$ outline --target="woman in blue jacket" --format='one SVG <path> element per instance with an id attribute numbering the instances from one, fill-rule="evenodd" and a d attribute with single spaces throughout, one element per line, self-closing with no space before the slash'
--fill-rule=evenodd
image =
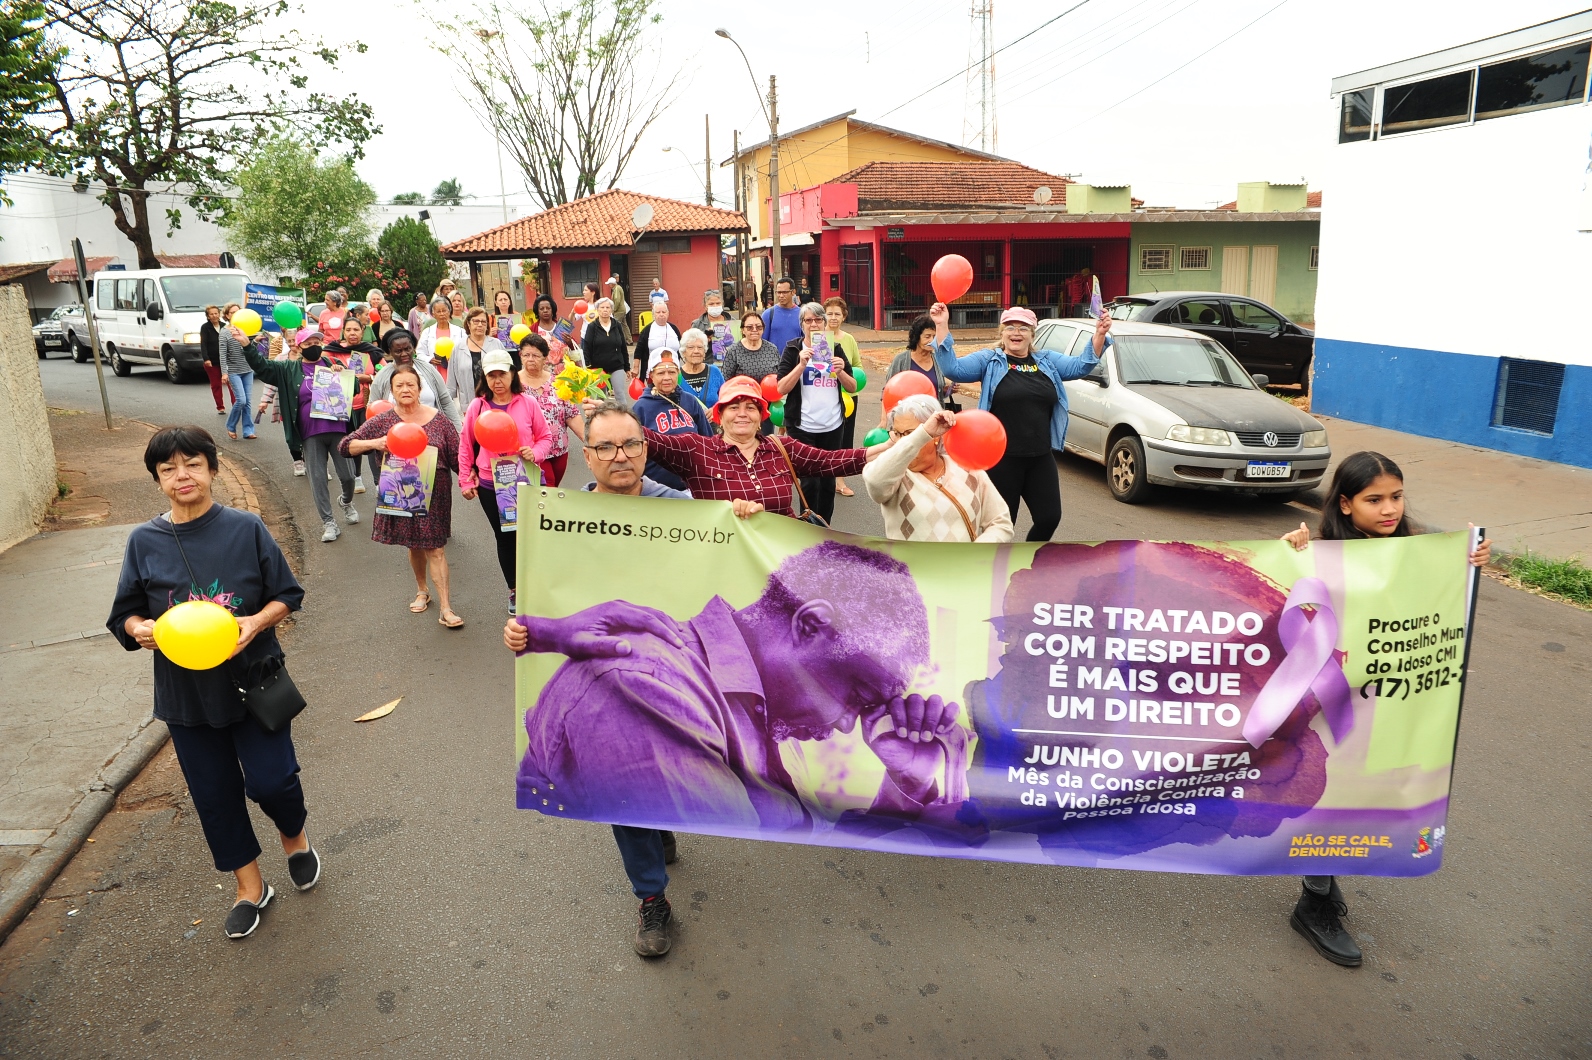
<path id="1" fill-rule="evenodd" d="M 979 407 L 992 413 L 1006 429 L 1007 445 L 1003 458 L 987 473 L 1016 520 L 1019 500 L 1027 502 L 1033 525 L 1025 539 L 1031 542 L 1050 541 L 1061 520 L 1061 502 L 1054 453 L 1063 450 L 1068 410 L 1063 381 L 1085 377 L 1099 362 L 1095 349 L 1110 346 L 1110 317 L 1104 314 L 1097 323 L 1094 337 L 1077 356 L 1033 348 L 1036 314 L 1024 307 L 1012 307 L 1001 316 L 1001 336 L 998 345 L 958 357 L 948 328 L 949 312 L 944 303 L 937 303 L 928 311 L 936 332 L 934 347 L 936 364 L 944 377 L 959 383 L 981 383 Z"/>

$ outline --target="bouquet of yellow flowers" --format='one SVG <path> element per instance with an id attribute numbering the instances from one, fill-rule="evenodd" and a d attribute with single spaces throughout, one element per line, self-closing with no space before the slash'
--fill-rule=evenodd
<path id="1" fill-rule="evenodd" d="M 584 367 L 567 358 L 565 368 L 554 378 L 554 389 L 559 398 L 577 405 L 588 399 L 603 400 L 608 397 L 608 374 L 600 369 Z"/>

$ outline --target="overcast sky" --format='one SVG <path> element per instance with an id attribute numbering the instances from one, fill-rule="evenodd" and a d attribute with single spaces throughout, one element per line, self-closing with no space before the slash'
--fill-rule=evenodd
<path id="1" fill-rule="evenodd" d="M 1047 171 L 1099 182 L 1127 181 L 1150 205 L 1205 206 L 1232 200 L 1238 181 L 1307 179 L 1312 189 L 1324 188 L 1337 115 L 1327 92 L 1332 77 L 1526 26 L 1579 10 L 1575 2 L 1451 0 L 1162 0 L 1085 0 L 1081 8 L 996 56 L 998 154 Z M 976 147 L 976 135 L 964 123 L 969 97 L 963 76 L 929 90 L 976 59 L 967 0 L 809 0 L 801 21 L 774 25 L 759 4 L 664 0 L 655 37 L 666 63 L 689 77 L 679 99 L 647 135 L 619 184 L 628 189 L 700 201 L 704 114 L 712 116 L 714 165 L 730 155 L 731 131 L 739 127 L 745 141 L 766 138 L 767 128 L 739 53 L 712 31 L 722 24 L 739 39 L 764 86 L 770 72 L 779 78 L 781 127 L 790 130 L 854 108 L 858 118 Z M 309 13 L 332 40 L 356 33 L 371 49 L 314 82 L 321 89 L 356 91 L 373 106 L 385 133 L 370 144 L 360 170 L 382 198 L 456 177 L 480 201 L 495 201 L 499 193 L 496 151 L 459 96 L 464 89 L 429 43 L 433 33 L 420 7 L 383 0 L 338 0 L 335 20 L 316 17 L 330 0 L 306 0 Z M 1021 4 L 995 0 L 994 41 L 1005 46 L 1078 1 Z M 508 200 L 528 204 L 522 179 L 507 172 Z M 714 169 L 715 194 L 729 196 L 729 169 Z M 445 149 L 436 140 L 445 126 L 450 132 Z"/>

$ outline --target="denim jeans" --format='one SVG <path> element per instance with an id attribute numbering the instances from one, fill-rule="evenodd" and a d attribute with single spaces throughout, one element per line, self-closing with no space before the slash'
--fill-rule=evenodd
<path id="1" fill-rule="evenodd" d="M 228 382 L 234 397 L 234 403 L 227 417 L 226 426 L 229 433 L 237 433 L 240 423 L 244 437 L 252 437 L 254 433 L 254 426 L 250 413 L 251 389 L 254 372 L 232 374 L 228 376 Z"/>
<path id="2" fill-rule="evenodd" d="M 613 825 L 612 829 L 624 866 L 635 896 L 642 901 L 664 893 L 668 880 L 665 864 L 663 833 L 657 830 L 627 826 Z"/>

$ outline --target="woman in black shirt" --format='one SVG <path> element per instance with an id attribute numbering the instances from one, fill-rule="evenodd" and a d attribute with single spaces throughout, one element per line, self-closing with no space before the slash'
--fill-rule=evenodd
<path id="1" fill-rule="evenodd" d="M 254 799 L 277 827 L 295 888 L 306 891 L 318 883 L 322 865 L 305 832 L 306 810 L 289 726 L 270 733 L 247 711 L 238 692 L 239 684 L 260 679 L 264 669 L 283 657 L 273 628 L 302 604 L 304 594 L 281 551 L 257 515 L 217 504 L 211 499 L 211 484 L 218 465 L 216 446 L 209 433 L 198 427 L 175 427 L 159 431 L 146 446 L 145 465 L 171 503 L 170 512 L 135 528 L 129 536 L 108 627 L 127 651 L 154 650 L 154 716 L 166 722 L 217 870 L 235 874 L 237 899 L 225 921 L 225 934 L 236 939 L 251 935 L 276 891 L 263 880 L 258 862 L 261 850 L 250 822 L 245 797 Z M 233 612 L 239 627 L 238 647 L 230 661 L 202 672 L 179 667 L 155 647 L 154 621 L 167 610 L 187 600 L 210 600 Z"/>
<path id="2" fill-rule="evenodd" d="M 201 354 L 205 372 L 209 380 L 218 415 L 225 415 L 226 409 L 223 404 L 223 377 L 221 362 L 219 330 L 221 318 L 220 306 L 210 305 L 205 308 L 206 319 L 199 329 Z"/>
<path id="3" fill-rule="evenodd" d="M 620 321 L 614 318 L 614 301 L 603 296 L 592 303 L 598 318 L 586 325 L 580 342 L 586 366 L 608 372 L 611 389 L 616 399 L 627 407 L 632 400 L 628 394 L 628 380 L 626 372 L 629 351 Z"/>

